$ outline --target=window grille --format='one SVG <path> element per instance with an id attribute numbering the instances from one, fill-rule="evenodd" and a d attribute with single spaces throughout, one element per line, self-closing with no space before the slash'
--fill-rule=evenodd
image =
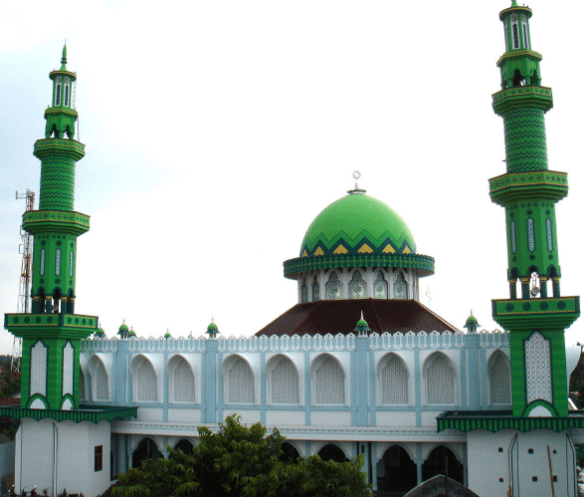
<path id="1" fill-rule="evenodd" d="M 61 101 L 61 89 L 62 77 L 58 75 L 56 82 L 55 102 L 54 106 L 59 106 Z"/>
<path id="2" fill-rule="evenodd" d="M 272 393 L 272 403 L 295 404 L 299 403 L 299 378 L 296 369 L 290 360 L 282 357 L 272 371 L 271 379 Z"/>
<path id="3" fill-rule="evenodd" d="M 46 255 L 46 251 L 43 247 L 43 249 L 41 249 L 41 253 L 40 270 L 40 275 L 43 276 L 44 276 L 45 272 L 45 263 Z"/>
<path id="4" fill-rule="evenodd" d="M 510 369 L 509 362 L 502 353 L 497 353 L 492 365 L 490 372 L 490 380 L 491 400 L 493 404 L 504 404 L 511 403 L 511 393 L 510 389 L 511 383 Z"/>
<path id="5" fill-rule="evenodd" d="M 534 222 L 533 218 L 528 218 L 527 222 L 528 238 L 528 248 L 532 253 L 535 249 L 535 239 L 534 226 Z"/>
<path id="6" fill-rule="evenodd" d="M 345 404 L 345 380 L 343 371 L 337 361 L 331 357 L 322 361 L 315 373 L 316 378 L 316 404 Z"/>
<path id="7" fill-rule="evenodd" d="M 138 370 L 138 401 L 157 401 L 157 387 L 156 382 L 157 378 L 152 365 L 148 360 L 144 360 Z"/>
<path id="8" fill-rule="evenodd" d="M 55 274 L 56 276 L 60 276 L 61 268 L 61 249 L 57 249 L 56 251 L 55 258 Z"/>
<path id="9" fill-rule="evenodd" d="M 367 290 L 365 281 L 363 279 L 360 271 L 355 271 L 352 279 L 349 285 L 349 291 L 351 299 L 360 299 L 367 298 Z"/>
<path id="10" fill-rule="evenodd" d="M 79 377 L 79 398 L 80 400 L 84 400 L 86 399 L 85 386 L 85 378 L 82 370 L 80 368 Z"/>
<path id="11" fill-rule="evenodd" d="M 62 387 L 63 395 L 68 394 L 73 395 L 73 376 L 74 350 L 69 340 L 63 350 L 63 385 Z"/>
<path id="12" fill-rule="evenodd" d="M 47 349 L 40 340 L 31 348 L 30 385 L 30 394 L 31 398 L 36 393 L 46 396 L 46 385 L 47 363 Z"/>
<path id="13" fill-rule="evenodd" d="M 326 284 L 326 300 L 337 300 L 343 298 L 343 291 L 341 282 L 339 280 L 337 272 L 332 272 L 329 278 L 329 280 Z"/>
<path id="14" fill-rule="evenodd" d="M 241 358 L 238 358 L 229 371 L 229 402 L 236 403 L 255 403 L 255 398 L 254 377 L 251 368 L 245 360 Z"/>
<path id="15" fill-rule="evenodd" d="M 547 241 L 548 251 L 553 251 L 553 244 L 552 229 L 552 225 L 551 220 L 552 219 L 548 218 L 546 219 L 546 223 Z"/>
<path id="16" fill-rule="evenodd" d="M 522 23 L 524 39 L 524 46 L 526 49 L 530 49 L 530 45 L 528 33 L 528 28 L 527 19 L 524 13 L 522 16 Z"/>
<path id="17" fill-rule="evenodd" d="M 320 300 L 320 286 L 317 278 L 315 276 L 314 284 L 313 282 L 312 289 L 312 301 L 315 302 Z"/>
<path id="18" fill-rule="evenodd" d="M 403 275 L 398 271 L 394 285 L 394 299 L 407 299 L 407 284 L 403 279 Z"/>
<path id="19" fill-rule="evenodd" d="M 408 375 L 407 370 L 400 359 L 393 354 L 387 361 L 385 366 L 381 372 L 382 402 L 385 404 L 408 404 Z"/>
<path id="20" fill-rule="evenodd" d="M 552 403 L 552 397 L 550 343 L 541 333 L 536 331 L 533 334 L 530 339 L 524 342 L 525 354 L 525 365 L 527 388 L 527 403 L 540 399 Z"/>
<path id="21" fill-rule="evenodd" d="M 67 106 L 69 105 L 69 78 L 65 77 L 67 78 L 64 78 L 64 85 L 65 89 L 64 98 L 64 105 Z"/>
<path id="22" fill-rule="evenodd" d="M 181 358 L 178 363 L 177 367 L 174 370 L 174 402 L 195 402 L 195 382 L 194 375 L 189 365 L 185 360 Z"/>
<path id="23" fill-rule="evenodd" d="M 505 43 L 506 51 L 508 51 L 510 47 L 509 46 L 509 20 L 508 16 L 505 20 L 504 26 L 505 34 Z"/>
<path id="24" fill-rule="evenodd" d="M 517 248 L 516 241 L 516 229 L 515 220 L 511 220 L 511 237 L 512 253 L 516 253 Z"/>
<path id="25" fill-rule="evenodd" d="M 518 16 L 514 14 L 514 15 L 511 16 L 512 29 L 513 41 L 513 49 L 517 49 L 520 47 L 519 36 L 518 20 Z"/>
<path id="26" fill-rule="evenodd" d="M 96 400 L 109 400 L 108 376 L 105 369 L 103 364 L 100 360 L 95 368 L 96 382 L 96 389 L 95 396 Z"/>
<path id="27" fill-rule="evenodd" d="M 447 359 L 441 355 L 437 355 L 426 370 L 428 404 L 454 404 L 454 372 Z"/>
<path id="28" fill-rule="evenodd" d="M 69 274 L 70 277 L 74 276 L 73 275 L 74 257 L 74 251 L 71 251 L 70 254 Z"/>
<path id="29" fill-rule="evenodd" d="M 308 302 L 308 285 L 304 282 L 301 289 L 301 302 L 304 303 Z"/>
<path id="30" fill-rule="evenodd" d="M 377 275 L 376 279 L 374 283 L 374 293 L 373 298 L 380 299 L 387 299 L 388 289 L 388 285 L 384 278 L 383 274 L 379 271 Z"/>

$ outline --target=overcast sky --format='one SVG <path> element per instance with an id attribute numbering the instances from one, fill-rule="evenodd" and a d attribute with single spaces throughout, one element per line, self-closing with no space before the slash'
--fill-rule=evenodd
<path id="1" fill-rule="evenodd" d="M 95 0 L 88 2 L 0 2 L 0 160 L 0 313 L 16 312 L 21 261 L 18 249 L 23 200 L 15 200 L 14 191 L 39 190 L 40 162 L 32 154 L 34 140 L 44 137 L 43 113 L 52 96 L 48 72 L 59 67 L 62 45 L 67 38 L 69 69 L 78 73 L 77 108 L 80 114 L 80 140 L 86 144 L 86 157 L 77 164 L 75 210 L 91 215 L 91 230 L 78 240 L 76 312 L 97 315 L 107 335 L 114 336 L 123 319 L 141 336 L 161 336 L 168 328 L 173 336 L 202 335 L 213 316 L 224 335 L 252 335 L 297 302 L 296 283 L 283 277 L 282 261 L 298 256 L 302 237 L 314 217 L 353 186 L 352 171 L 363 173 L 359 185 L 397 211 L 410 227 L 420 253 L 436 257 L 436 275 L 422 279 L 422 303 L 429 305 L 426 290 L 431 288 L 431 308 L 459 328 L 472 308 L 482 326 L 492 330 L 490 299 L 507 297 L 504 210 L 489 201 L 488 178 L 505 173 L 503 124 L 491 109 L 491 94 L 500 89 L 500 74 L 495 62 L 504 51 L 503 27 L 497 16 L 511 1 L 483 2 L 296 0 L 177 1 Z M 580 60 L 583 1 L 532 1 L 531 35 L 533 48 L 543 54 L 542 83 L 553 87 L 555 108 L 546 117 L 550 169 L 569 172 L 570 194 L 557 208 L 563 295 L 582 294 L 581 229 L 584 204 L 582 66 Z M 583 320 L 569 329 L 567 342 L 582 341 Z M 0 353 L 11 352 L 12 336 L 0 330 Z"/>

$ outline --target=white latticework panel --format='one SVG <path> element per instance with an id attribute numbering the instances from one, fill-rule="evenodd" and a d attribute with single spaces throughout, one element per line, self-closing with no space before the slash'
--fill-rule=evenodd
<path id="1" fill-rule="evenodd" d="M 95 379 L 96 385 L 95 400 L 109 400 L 109 396 L 108 377 L 103 363 L 99 361 L 95 369 Z"/>
<path id="2" fill-rule="evenodd" d="M 86 400 L 85 385 L 85 378 L 83 373 L 80 369 L 79 376 L 79 399 L 82 400 Z"/>
<path id="3" fill-rule="evenodd" d="M 315 377 L 316 389 L 316 402 L 319 404 L 345 404 L 345 383 L 344 374 L 338 362 L 334 358 L 329 357 L 322 362 L 316 371 Z"/>
<path id="4" fill-rule="evenodd" d="M 511 403 L 511 384 L 510 367 L 509 362 L 504 355 L 498 352 L 491 368 L 490 375 L 491 399 L 492 403 Z"/>
<path id="5" fill-rule="evenodd" d="M 407 299 L 407 284 L 404 282 L 402 274 L 398 272 L 393 288 L 394 294 L 393 299 Z"/>
<path id="6" fill-rule="evenodd" d="M 385 404 L 408 404 L 408 375 L 407 370 L 400 359 L 393 355 L 387 362 L 381 373 L 382 402 Z"/>
<path id="7" fill-rule="evenodd" d="M 367 290 L 366 283 L 363 279 L 360 271 L 355 271 L 352 279 L 349 285 L 349 291 L 351 299 L 358 299 L 367 298 Z"/>
<path id="8" fill-rule="evenodd" d="M 184 359 L 180 359 L 178 364 L 174 371 L 174 402 L 195 402 L 195 382 L 194 375 L 189 365 Z"/>
<path id="9" fill-rule="evenodd" d="M 552 403 L 552 386 L 550 352 L 550 343 L 540 332 L 535 332 L 529 340 L 525 341 L 525 363 L 527 390 L 527 403 L 540 399 Z"/>
<path id="10" fill-rule="evenodd" d="M 74 360 L 74 350 L 70 342 L 67 343 L 63 350 L 63 395 L 68 394 L 73 395 L 73 376 L 74 370 L 73 366 Z"/>
<path id="11" fill-rule="evenodd" d="M 254 376 L 251 368 L 245 360 L 238 358 L 229 371 L 229 402 L 236 403 L 251 403 L 255 402 Z"/>
<path id="12" fill-rule="evenodd" d="M 388 294 L 388 285 L 384 278 L 382 273 L 378 271 L 376 279 L 374 282 L 373 298 L 380 299 L 386 299 Z"/>
<path id="13" fill-rule="evenodd" d="M 271 383 L 272 385 L 272 403 L 295 404 L 299 403 L 299 381 L 298 374 L 294 366 L 290 360 L 283 357 L 272 371 Z"/>
<path id="14" fill-rule="evenodd" d="M 342 285 L 340 281 L 336 272 L 330 274 L 329 280 L 326 284 L 326 300 L 337 300 L 343 298 L 343 290 Z"/>
<path id="15" fill-rule="evenodd" d="M 439 355 L 433 359 L 426 372 L 427 382 L 427 395 L 429 404 L 454 404 L 454 373 L 453 369 L 445 357 Z"/>
<path id="16" fill-rule="evenodd" d="M 152 365 L 148 360 L 144 360 L 138 370 L 138 401 L 157 401 L 157 386 L 156 382 L 157 380 L 155 372 Z"/>
<path id="17" fill-rule="evenodd" d="M 31 350 L 30 385 L 30 395 L 39 394 L 46 396 L 46 385 L 47 363 L 47 349 L 40 340 L 39 340 Z"/>

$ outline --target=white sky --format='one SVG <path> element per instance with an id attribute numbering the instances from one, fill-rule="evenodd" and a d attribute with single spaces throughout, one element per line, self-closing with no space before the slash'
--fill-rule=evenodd
<path id="1" fill-rule="evenodd" d="M 25 201 L 14 199 L 14 191 L 39 190 L 40 162 L 31 154 L 35 140 L 44 137 L 43 112 L 51 98 L 50 70 L 59 67 L 62 43 L 67 38 L 70 70 L 78 72 L 77 105 L 86 156 L 77 166 L 75 210 L 91 215 L 91 231 L 78 240 L 76 312 L 97 315 L 108 336 L 114 336 L 123 318 L 142 336 L 203 334 L 213 315 L 223 335 L 251 335 L 296 303 L 296 283 L 282 277 L 282 261 L 297 256 L 303 235 L 315 215 L 353 186 L 351 172 L 361 170 L 360 186 L 398 211 L 412 230 L 420 253 L 436 257 L 436 275 L 422 280 L 422 295 L 431 286 L 431 308 L 460 328 L 472 307 L 481 325 L 492 330 L 490 299 L 507 297 L 504 210 L 489 201 L 487 179 L 505 172 L 502 120 L 491 111 L 491 95 L 500 88 L 500 73 L 495 63 L 504 50 L 503 30 L 497 14 L 511 2 L 421 1 L 416 2 L 327 0 L 122 1 L 94 0 L 90 2 L 0 2 L 0 168 L 0 314 L 16 311 L 20 270 L 19 227 Z M 569 171 L 570 194 L 557 208 L 563 295 L 581 294 L 580 228 L 584 204 L 584 175 L 581 158 L 584 69 L 579 59 L 584 2 L 533 0 L 532 47 L 543 54 L 543 84 L 553 86 L 555 108 L 546 115 L 550 169 Z M 0 353 L 11 352 L 12 336 L 0 330 Z M 569 330 L 567 342 L 581 341 L 582 322 Z"/>

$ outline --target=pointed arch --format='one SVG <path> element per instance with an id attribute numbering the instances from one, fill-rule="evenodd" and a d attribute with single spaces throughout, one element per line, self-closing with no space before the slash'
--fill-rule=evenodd
<path id="1" fill-rule="evenodd" d="M 373 283 L 373 298 L 378 299 L 388 299 L 388 284 L 386 280 L 382 270 L 376 271 L 375 279 Z"/>
<path id="2" fill-rule="evenodd" d="M 426 388 L 426 399 L 428 404 L 454 404 L 456 400 L 455 379 L 455 370 L 449 358 L 444 354 L 440 352 L 435 352 L 427 358 L 424 364 L 424 372 Z"/>
<path id="3" fill-rule="evenodd" d="M 193 369 L 191 365 L 182 355 L 178 354 L 172 357 L 168 362 L 167 369 L 169 396 L 169 402 L 174 403 L 196 403 L 196 398 L 195 377 Z"/>
<path id="4" fill-rule="evenodd" d="M 266 371 L 268 391 L 268 402 L 272 404 L 299 404 L 300 400 L 299 377 L 298 371 L 295 365 L 291 359 L 282 354 L 279 354 L 269 359 L 266 365 Z"/>
<path id="5" fill-rule="evenodd" d="M 318 404 L 346 404 L 346 393 L 345 374 L 342 366 L 338 359 L 329 354 L 322 354 L 315 358 L 311 366 L 311 372 L 313 387 L 313 403 Z"/>
<path id="6" fill-rule="evenodd" d="M 136 402 L 158 402 L 158 377 L 156 370 L 149 357 L 143 354 L 139 354 L 133 358 L 130 364 L 130 368 L 132 376 L 133 392 L 133 397 Z"/>
<path id="7" fill-rule="evenodd" d="M 367 284 L 364 278 L 360 269 L 353 270 L 352 278 L 349 284 L 349 299 L 362 299 L 367 298 Z"/>
<path id="8" fill-rule="evenodd" d="M 101 356 L 97 354 L 93 354 L 89 360 L 88 367 L 91 374 L 92 384 L 91 392 L 92 391 L 94 401 L 110 401 L 109 375 L 108 370 Z"/>
<path id="9" fill-rule="evenodd" d="M 408 285 L 405 277 L 401 269 L 396 270 L 394 278 L 393 287 L 393 298 L 402 300 L 403 299 L 408 299 Z"/>
<path id="10" fill-rule="evenodd" d="M 225 398 L 227 403 L 256 403 L 255 390 L 255 376 L 252 368 L 248 361 L 241 355 L 235 354 L 225 360 L 223 366 L 223 373 L 225 389 Z"/>
<path id="11" fill-rule="evenodd" d="M 489 359 L 488 366 L 488 372 L 490 399 L 491 404 L 511 404 L 511 370 L 510 361 L 506 354 L 498 350 L 493 353 Z"/>
<path id="12" fill-rule="evenodd" d="M 329 277 L 325 287 L 326 300 L 339 300 L 343 299 L 343 286 L 340 280 L 339 275 L 337 271 L 333 270 L 329 275 Z"/>
<path id="13" fill-rule="evenodd" d="M 332 460 L 339 463 L 343 463 L 349 460 L 343 449 L 334 443 L 330 443 L 323 446 L 318 452 L 318 455 L 324 462 Z"/>
<path id="14" fill-rule="evenodd" d="M 409 376 L 406 364 L 401 357 L 394 353 L 388 353 L 379 361 L 378 370 L 379 396 L 381 404 L 409 404 Z"/>

